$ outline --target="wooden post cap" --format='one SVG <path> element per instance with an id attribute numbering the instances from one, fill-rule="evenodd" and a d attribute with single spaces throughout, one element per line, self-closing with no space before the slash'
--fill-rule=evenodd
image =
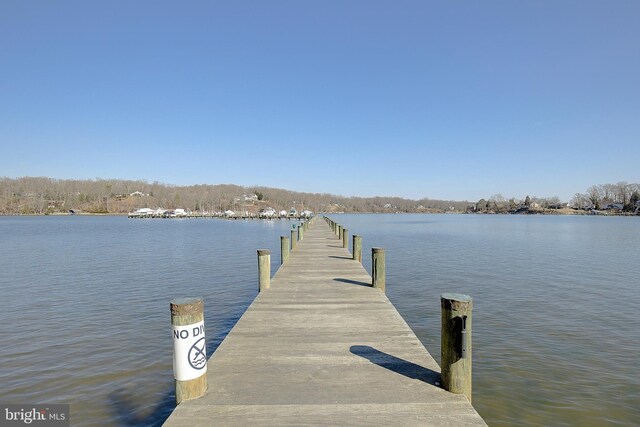
<path id="1" fill-rule="evenodd" d="M 259 256 L 269 255 L 271 254 L 270 250 L 266 249 L 259 249 L 261 250 L 257 250 L 258 257 Z"/>
<path id="2" fill-rule="evenodd" d="M 471 297 L 467 295 L 454 293 L 442 293 L 441 296 L 441 308 L 455 311 L 464 310 L 472 310 L 473 306 L 473 302 Z"/>
<path id="3" fill-rule="evenodd" d="M 170 301 L 171 316 L 178 316 L 199 314 L 203 312 L 203 308 L 204 306 L 202 297 L 197 297 L 193 298 L 176 298 Z"/>

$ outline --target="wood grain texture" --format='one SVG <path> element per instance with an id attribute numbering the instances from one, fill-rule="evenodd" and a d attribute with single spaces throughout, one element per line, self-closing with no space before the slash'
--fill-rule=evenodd
<path id="1" fill-rule="evenodd" d="M 472 299 L 466 295 L 454 294 L 443 294 L 441 298 L 441 347 L 442 381 L 443 387 L 448 391 L 465 395 L 470 402 L 472 401 L 472 347 L 471 343 L 472 333 Z M 463 326 L 466 332 L 461 334 Z M 466 341 L 464 347 L 462 341 Z"/>

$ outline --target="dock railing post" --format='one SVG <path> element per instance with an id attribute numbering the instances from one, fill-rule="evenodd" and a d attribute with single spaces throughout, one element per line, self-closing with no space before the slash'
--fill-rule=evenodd
<path id="1" fill-rule="evenodd" d="M 257 250 L 258 260 L 259 289 L 260 292 L 270 288 L 270 250 L 263 249 Z"/>
<path id="2" fill-rule="evenodd" d="M 343 227 L 342 236 L 342 240 L 343 248 L 347 248 L 348 250 L 348 229 L 344 228 Z"/>
<path id="3" fill-rule="evenodd" d="M 175 383 L 175 393 L 176 405 L 183 401 L 197 398 L 203 396 L 207 389 L 207 378 L 206 373 L 207 369 L 206 346 L 204 326 L 204 306 L 202 298 L 175 298 L 170 303 L 173 344 L 173 364 Z"/>
<path id="4" fill-rule="evenodd" d="M 289 237 L 285 236 L 281 236 L 281 265 L 283 264 L 289 259 L 290 247 Z"/>
<path id="5" fill-rule="evenodd" d="M 353 260 L 355 260 L 361 263 L 362 261 L 362 240 L 361 236 L 357 235 L 353 235 L 352 241 L 353 251 Z"/>
<path id="6" fill-rule="evenodd" d="M 472 399 L 472 312 L 473 304 L 470 296 L 460 294 L 444 293 L 441 297 L 441 373 L 442 385 L 444 389 L 457 394 L 464 394 L 471 403 Z"/>
<path id="7" fill-rule="evenodd" d="M 336 233 L 338 237 L 338 239 L 342 239 L 342 225 L 338 225 L 337 228 L 337 233 Z"/>
<path id="8" fill-rule="evenodd" d="M 291 249 L 292 251 L 295 250 L 297 243 L 297 232 L 294 227 L 294 229 L 291 230 Z"/>
<path id="9" fill-rule="evenodd" d="M 304 238 L 304 225 L 302 224 L 301 223 L 298 227 L 298 237 L 299 241 L 302 241 Z"/>
<path id="10" fill-rule="evenodd" d="M 386 285 L 385 262 L 385 252 L 383 248 L 372 248 L 372 285 L 374 288 L 378 288 L 385 292 Z"/>

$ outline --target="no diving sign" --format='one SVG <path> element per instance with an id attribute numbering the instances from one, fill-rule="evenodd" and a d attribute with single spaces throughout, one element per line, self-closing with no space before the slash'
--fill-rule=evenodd
<path id="1" fill-rule="evenodd" d="M 174 355 L 173 362 L 175 379 L 181 381 L 185 381 L 197 378 L 206 373 L 206 347 L 204 327 L 204 321 L 195 324 L 180 326 L 172 326 L 174 346 Z"/>

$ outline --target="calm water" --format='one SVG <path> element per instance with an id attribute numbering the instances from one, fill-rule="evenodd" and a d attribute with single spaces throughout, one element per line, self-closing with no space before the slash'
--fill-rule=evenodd
<path id="1" fill-rule="evenodd" d="M 370 247 L 379 245 L 387 250 L 387 294 L 432 354 L 439 360 L 439 293 L 464 292 L 474 297 L 474 405 L 490 425 L 637 425 L 640 415 L 640 218 L 592 217 L 424 215 L 333 215 L 334 219 L 363 237 L 366 267 L 370 270 Z M 214 350 L 257 293 L 256 248 L 272 249 L 272 272 L 279 263 L 279 236 L 290 232 L 291 222 L 195 220 L 130 220 L 120 217 L 0 217 L 0 288 L 5 305 L 0 317 L 4 329 L 0 343 L 0 401 L 6 403 L 72 403 L 72 425 L 159 425 L 172 410 L 173 390 L 168 301 L 177 296 L 204 296 L 209 353 Z"/>

